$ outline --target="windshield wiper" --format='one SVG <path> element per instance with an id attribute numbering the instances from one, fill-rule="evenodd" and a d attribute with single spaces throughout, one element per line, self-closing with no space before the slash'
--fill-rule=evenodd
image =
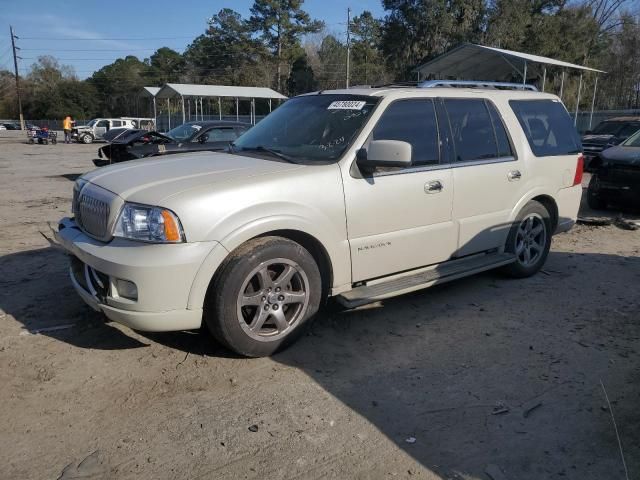
<path id="1" fill-rule="evenodd" d="M 281 151 L 260 145 L 255 147 L 242 147 L 240 152 L 247 151 L 264 152 L 281 159 L 291 163 L 297 164 L 298 162 L 291 157 L 281 152 Z M 232 142 L 231 147 L 231 153 L 234 153 L 235 146 Z"/>

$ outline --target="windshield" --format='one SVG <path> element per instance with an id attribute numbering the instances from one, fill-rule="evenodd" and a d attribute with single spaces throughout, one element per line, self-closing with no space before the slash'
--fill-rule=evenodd
<path id="1" fill-rule="evenodd" d="M 329 94 L 325 95 L 310 95 L 298 97 L 289 100 L 236 140 L 233 145 L 234 151 L 251 150 L 272 150 L 294 159 L 313 161 L 327 161 L 339 158 L 352 141 L 373 110 L 379 99 L 377 97 L 349 95 Z"/>
<path id="2" fill-rule="evenodd" d="M 202 127 L 200 125 L 192 124 L 182 124 L 166 133 L 166 135 L 175 140 L 179 142 L 189 141 Z"/>
<path id="3" fill-rule="evenodd" d="M 640 147 L 640 131 L 638 131 L 621 144 L 622 146 L 635 147 Z"/>
<path id="4" fill-rule="evenodd" d="M 93 127 L 98 121 L 98 119 L 94 119 L 90 121 L 87 125 L 89 127 Z"/>
<path id="5" fill-rule="evenodd" d="M 605 135 L 614 135 L 625 125 L 621 122 L 602 122 L 593 129 L 592 134 Z"/>

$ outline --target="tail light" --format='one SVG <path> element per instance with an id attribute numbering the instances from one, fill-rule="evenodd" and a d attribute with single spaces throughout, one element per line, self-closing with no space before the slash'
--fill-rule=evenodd
<path id="1" fill-rule="evenodd" d="M 578 158 L 577 163 L 576 170 L 573 183 L 573 186 L 580 185 L 582 184 L 583 175 L 584 171 L 584 157 L 581 153 Z"/>

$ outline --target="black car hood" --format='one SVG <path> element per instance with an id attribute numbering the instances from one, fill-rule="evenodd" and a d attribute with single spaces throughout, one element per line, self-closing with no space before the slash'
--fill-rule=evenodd
<path id="1" fill-rule="evenodd" d="M 163 139 L 168 143 L 177 143 L 174 139 L 158 132 L 153 131 L 141 130 L 136 130 L 132 129 L 125 132 L 119 135 L 109 143 L 116 144 L 132 144 L 138 140 L 146 136 L 154 137 Z"/>
<path id="2" fill-rule="evenodd" d="M 582 138 L 582 142 L 591 144 L 600 145 L 605 145 L 615 136 L 610 134 L 606 135 L 593 135 L 584 135 Z"/>
<path id="3" fill-rule="evenodd" d="M 604 165 L 624 165 L 640 168 L 640 147 L 620 146 L 614 146 L 603 151 L 600 155 Z"/>

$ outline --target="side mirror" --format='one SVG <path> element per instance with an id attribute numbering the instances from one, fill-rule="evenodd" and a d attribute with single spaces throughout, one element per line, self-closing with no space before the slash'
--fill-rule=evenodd
<path id="1" fill-rule="evenodd" d="M 198 142 L 202 144 L 207 142 L 209 138 L 209 135 L 206 133 L 198 137 Z"/>
<path id="2" fill-rule="evenodd" d="M 378 167 L 392 167 L 405 168 L 411 165 L 412 149 L 412 145 L 404 141 L 390 140 L 375 140 L 370 142 L 367 149 L 360 149 L 357 153 L 357 165 L 365 171 L 371 171 Z"/>

